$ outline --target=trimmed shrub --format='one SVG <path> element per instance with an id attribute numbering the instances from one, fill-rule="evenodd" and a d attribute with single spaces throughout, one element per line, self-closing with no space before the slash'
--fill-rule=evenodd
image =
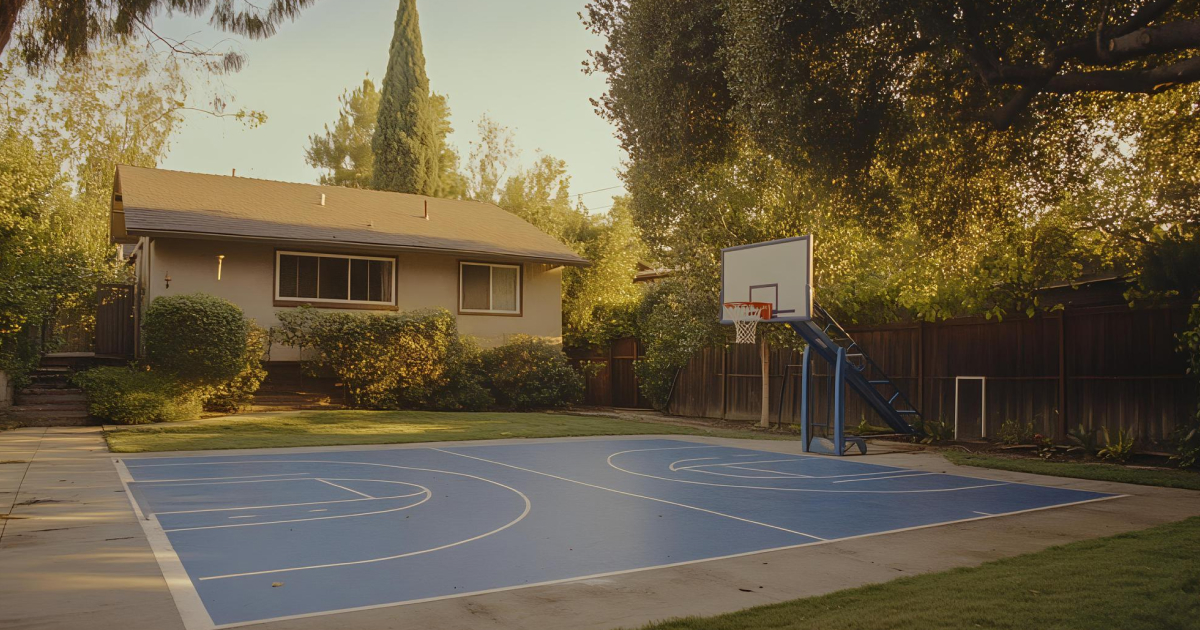
<path id="1" fill-rule="evenodd" d="M 480 411 L 493 407 L 496 401 L 489 389 L 483 363 L 483 354 L 478 345 L 469 339 L 459 339 L 452 344 L 445 359 L 445 367 L 440 381 L 435 388 L 427 406 L 432 409 L 447 411 Z"/>
<path id="2" fill-rule="evenodd" d="M 148 364 L 153 368 L 171 373 L 185 383 L 209 387 L 220 386 L 235 380 L 246 367 L 247 342 L 252 324 L 245 318 L 241 309 L 226 300 L 204 294 L 191 294 L 156 298 L 147 309 L 143 326 L 143 336 Z"/>
<path id="3" fill-rule="evenodd" d="M 75 375 L 74 380 L 87 394 L 89 401 L 89 411 L 92 415 L 115 424 L 138 424 L 187 420 L 199 417 L 201 409 L 198 396 L 169 374 L 134 369 L 126 367 L 98 367 Z"/>
<path id="4" fill-rule="evenodd" d="M 510 343 L 483 352 L 483 367 L 490 378 L 492 391 L 498 404 L 506 408 L 520 410 L 538 408 L 562 407 L 578 402 L 582 397 L 584 390 L 583 378 L 570 364 L 567 357 L 560 348 L 545 340 L 518 334 Z"/>
<path id="5" fill-rule="evenodd" d="M 456 321 L 449 312 L 441 309 L 403 313 L 366 313 L 324 312 L 305 307 L 279 313 L 280 327 L 273 331 L 273 339 L 283 344 L 314 350 L 317 356 L 309 361 L 312 367 L 329 369 L 344 382 L 351 405 L 374 408 L 426 407 L 444 377 L 447 364 L 446 358 L 457 339 Z"/>
<path id="6" fill-rule="evenodd" d="M 266 376 L 266 372 L 261 359 L 266 351 L 267 330 L 252 324 L 248 327 L 246 344 L 241 371 L 229 382 L 209 389 L 203 401 L 203 408 L 208 411 L 231 413 L 239 411 L 251 402 Z"/>

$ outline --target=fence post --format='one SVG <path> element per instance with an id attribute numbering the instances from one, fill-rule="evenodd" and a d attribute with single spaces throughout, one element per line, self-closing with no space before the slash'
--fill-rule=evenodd
<path id="1" fill-rule="evenodd" d="M 1070 430 L 1068 420 L 1067 411 L 1066 388 L 1065 359 L 1065 346 L 1066 342 L 1065 331 L 1065 309 L 1059 312 L 1058 331 L 1059 342 L 1058 363 L 1058 389 L 1059 409 L 1061 429 L 1063 433 L 1062 437 L 1065 437 Z"/>

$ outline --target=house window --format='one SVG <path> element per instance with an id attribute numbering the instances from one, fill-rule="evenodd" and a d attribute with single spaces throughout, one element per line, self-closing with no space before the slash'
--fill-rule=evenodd
<path id="1" fill-rule="evenodd" d="M 519 265 L 474 263 L 462 262 L 460 266 L 460 312 L 469 313 L 521 314 L 521 274 Z"/>
<path id="2" fill-rule="evenodd" d="M 279 251 L 276 255 L 276 299 L 281 301 L 346 303 L 350 304 L 395 305 L 395 259 L 361 256 L 333 255 Z"/>

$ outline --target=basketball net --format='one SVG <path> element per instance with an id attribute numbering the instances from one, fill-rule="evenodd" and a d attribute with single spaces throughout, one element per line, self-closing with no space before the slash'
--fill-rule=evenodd
<path id="1" fill-rule="evenodd" d="M 771 304 L 763 302 L 729 302 L 724 304 L 726 316 L 733 321 L 735 328 L 735 342 L 739 344 L 754 344 L 756 340 L 756 329 L 759 322 L 770 317 L 771 309 Z"/>

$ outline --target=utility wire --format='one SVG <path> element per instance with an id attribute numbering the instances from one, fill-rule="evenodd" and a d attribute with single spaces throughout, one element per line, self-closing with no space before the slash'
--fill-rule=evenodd
<path id="1" fill-rule="evenodd" d="M 605 188 L 599 189 L 579 193 L 575 193 L 580 196 L 593 193 L 600 192 L 622 188 L 623 188 L 622 184 L 621 185 L 613 186 Z"/>

